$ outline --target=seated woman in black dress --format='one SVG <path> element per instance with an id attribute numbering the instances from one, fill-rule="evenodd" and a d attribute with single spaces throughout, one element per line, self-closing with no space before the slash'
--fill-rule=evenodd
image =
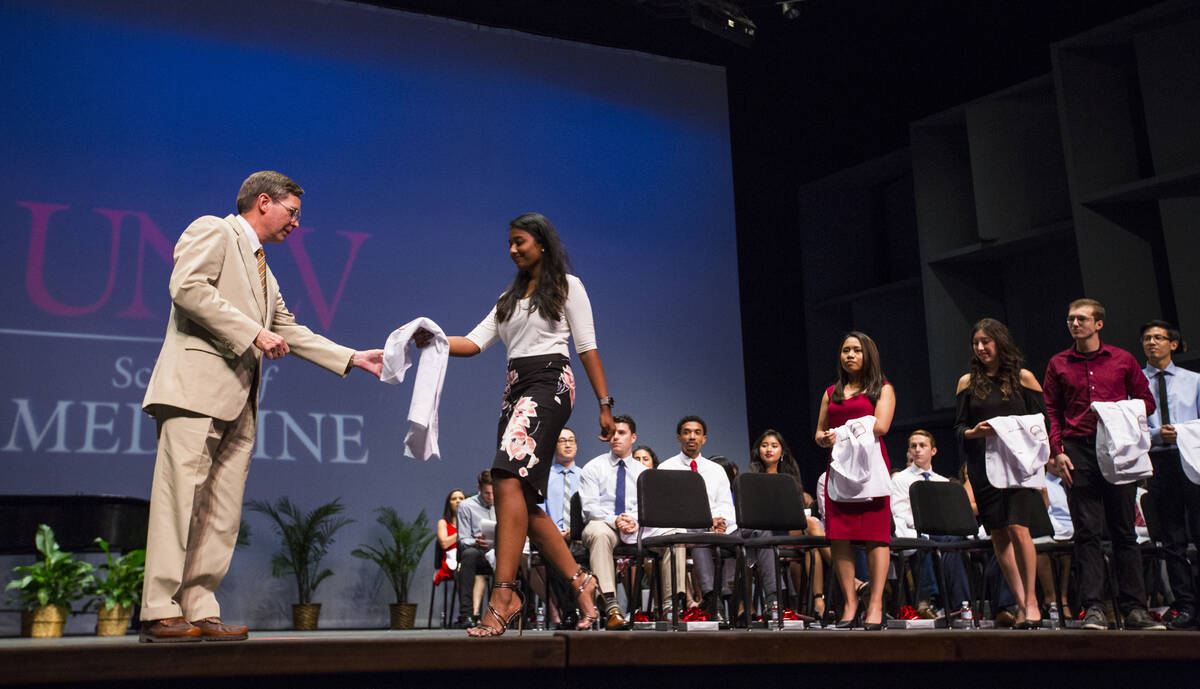
<path id="1" fill-rule="evenodd" d="M 1036 593 L 1036 553 L 1029 529 L 1035 509 L 1044 509 L 1040 494 L 1032 488 L 996 488 L 988 481 L 985 462 L 985 438 L 996 434 L 987 421 L 998 416 L 1045 414 L 1045 404 L 1040 383 L 1029 370 L 1022 368 L 1023 355 L 1014 343 L 1007 327 L 996 319 L 984 318 L 972 328 L 972 357 L 969 372 L 958 381 L 955 430 L 965 452 L 967 472 L 980 519 L 991 536 L 997 560 L 1019 607 L 1016 619 L 1018 628 L 1036 628 L 1040 626 L 1041 614 Z"/>

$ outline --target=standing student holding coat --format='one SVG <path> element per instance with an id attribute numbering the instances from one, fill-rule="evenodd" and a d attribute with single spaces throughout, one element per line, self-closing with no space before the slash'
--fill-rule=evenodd
<path id="1" fill-rule="evenodd" d="M 867 550 L 870 590 L 867 608 L 860 624 L 867 630 L 882 630 L 884 620 L 882 598 L 888 567 L 891 524 L 890 497 L 886 495 L 859 502 L 836 502 L 830 498 L 828 473 L 823 495 L 817 497 L 824 501 L 826 535 L 830 541 L 834 565 L 845 599 L 845 606 L 836 627 L 846 629 L 860 625 L 852 546 L 853 542 L 863 542 Z M 885 447 L 879 439 L 889 431 L 895 408 L 895 392 L 883 374 L 876 344 L 865 333 L 853 331 L 842 338 L 837 361 L 837 382 L 826 390 L 821 401 L 815 441 L 819 446 L 832 449 L 837 441 L 835 429 L 852 420 L 866 416 L 875 416 L 873 432 L 882 457 L 884 477 L 890 468 Z"/>
<path id="2" fill-rule="evenodd" d="M 568 259 L 554 226 L 541 214 L 527 212 L 508 224 L 509 257 L 517 265 L 517 275 L 482 322 L 465 337 L 449 337 L 450 356 L 471 357 L 500 340 L 506 345 L 508 357 L 507 377 L 497 434 L 497 450 L 492 467 L 497 520 L 495 582 L 487 614 L 467 634 L 476 637 L 499 636 L 521 618 L 524 602 L 516 577 L 524 540 L 528 535 L 545 559 L 567 578 L 577 594 L 582 617 L 578 629 L 589 629 L 599 619 L 595 604 L 596 578 L 576 563 L 555 523 L 538 506 L 545 498 L 557 440 L 573 409 L 576 382 L 568 360 L 567 340 L 571 337 L 599 403 L 600 439 L 607 442 L 614 433 L 612 404 L 595 340 L 590 301 L 581 281 L 568 273 Z"/>

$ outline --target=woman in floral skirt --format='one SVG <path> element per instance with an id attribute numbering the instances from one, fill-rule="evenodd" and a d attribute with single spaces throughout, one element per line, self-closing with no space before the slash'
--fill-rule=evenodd
<path id="1" fill-rule="evenodd" d="M 575 588 L 581 613 L 580 630 L 592 627 L 597 619 L 594 576 L 577 565 L 556 526 L 537 505 L 543 502 L 558 435 L 568 420 L 574 404 L 575 383 L 568 356 L 567 341 L 573 336 L 576 350 L 600 404 L 600 440 L 607 441 L 613 433 L 612 406 L 595 340 L 590 302 L 581 281 L 570 273 L 567 255 L 552 224 L 541 214 L 527 213 L 509 223 L 509 255 L 518 268 L 517 276 L 482 322 L 465 337 L 449 337 L 450 356 L 472 357 L 499 340 L 507 346 L 507 382 L 502 401 L 497 437 L 497 451 L 492 468 L 497 519 L 495 582 L 488 610 L 479 625 L 467 631 L 474 637 L 499 636 L 521 617 L 524 601 L 516 579 L 524 539 L 528 536 L 543 555 Z"/>

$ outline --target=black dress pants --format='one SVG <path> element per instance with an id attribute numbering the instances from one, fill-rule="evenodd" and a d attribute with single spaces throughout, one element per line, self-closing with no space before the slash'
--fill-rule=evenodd
<path id="1" fill-rule="evenodd" d="M 1134 608 L 1146 608 L 1146 597 L 1141 557 L 1134 528 L 1136 484 L 1113 485 L 1100 474 L 1095 451 L 1095 435 L 1085 438 L 1063 438 L 1064 448 L 1074 467 L 1072 474 L 1073 484 L 1068 490 L 1068 503 L 1074 527 L 1074 556 L 1079 576 L 1078 589 L 1083 607 L 1100 606 L 1104 599 L 1106 571 L 1101 543 L 1106 525 L 1112 545 L 1120 612 L 1125 615 Z"/>
<path id="2" fill-rule="evenodd" d="M 1195 614 L 1195 587 L 1192 577 L 1191 566 L 1186 556 L 1189 538 L 1200 548 L 1200 486 L 1191 482 L 1181 468 L 1181 459 L 1177 449 L 1168 449 L 1150 453 L 1155 475 L 1149 481 L 1149 490 L 1154 499 L 1156 517 L 1161 526 L 1168 578 L 1175 600 L 1174 609 Z"/>
<path id="3" fill-rule="evenodd" d="M 464 619 L 473 614 L 473 604 L 472 600 L 475 577 L 478 574 L 492 574 L 492 568 L 485 557 L 486 551 L 473 546 L 464 546 L 461 542 L 458 549 L 460 560 L 456 583 L 459 597 L 460 617 Z"/>

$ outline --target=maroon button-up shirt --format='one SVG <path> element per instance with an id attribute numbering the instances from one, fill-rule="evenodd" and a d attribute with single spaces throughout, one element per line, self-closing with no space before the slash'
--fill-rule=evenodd
<path id="1" fill-rule="evenodd" d="M 1099 351 L 1088 355 L 1078 353 L 1074 346 L 1053 356 L 1048 364 L 1043 384 L 1044 394 L 1050 425 L 1050 444 L 1053 455 L 1063 453 L 1062 439 L 1095 436 L 1097 416 L 1090 406 L 1092 402 L 1113 402 L 1139 398 L 1145 402 L 1148 415 L 1154 412 L 1156 404 L 1145 377 L 1133 356 L 1125 350 L 1101 343 Z"/>

